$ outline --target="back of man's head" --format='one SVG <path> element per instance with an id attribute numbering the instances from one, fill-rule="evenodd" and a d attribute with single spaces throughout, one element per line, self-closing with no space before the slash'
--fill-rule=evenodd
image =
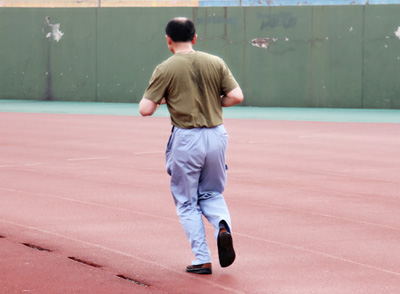
<path id="1" fill-rule="evenodd" d="M 195 26 L 193 22 L 189 19 L 181 17 L 178 17 L 173 19 L 169 21 L 165 29 L 166 35 L 170 37 L 174 42 L 187 42 L 192 41 L 195 35 Z"/>

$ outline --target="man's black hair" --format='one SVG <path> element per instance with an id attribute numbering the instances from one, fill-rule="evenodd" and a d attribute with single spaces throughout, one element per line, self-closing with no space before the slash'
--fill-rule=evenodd
<path id="1" fill-rule="evenodd" d="M 195 26 L 193 22 L 189 19 L 179 18 L 175 18 L 168 22 L 165 29 L 166 35 L 170 37 L 174 42 L 185 42 L 192 41 L 195 35 Z"/>

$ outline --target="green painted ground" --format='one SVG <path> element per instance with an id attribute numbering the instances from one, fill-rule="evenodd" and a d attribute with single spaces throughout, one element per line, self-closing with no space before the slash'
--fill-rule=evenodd
<path id="1" fill-rule="evenodd" d="M 317 108 L 276 108 L 244 107 L 237 106 L 229 108 L 224 108 L 224 118 L 246 119 L 281 120 L 298 121 L 314 121 L 337 122 L 360 122 L 383 123 L 400 123 L 400 110 L 355 109 L 339 109 Z M 104 103 L 82 102 L 62 102 L 58 101 L 54 102 L 30 100 L 0 100 L 0 112 L 43 113 L 80 114 L 113 115 L 136 116 L 140 115 L 138 111 L 138 104 L 124 103 Z M 164 117 L 168 116 L 168 112 L 165 106 L 161 106 L 154 116 Z"/>

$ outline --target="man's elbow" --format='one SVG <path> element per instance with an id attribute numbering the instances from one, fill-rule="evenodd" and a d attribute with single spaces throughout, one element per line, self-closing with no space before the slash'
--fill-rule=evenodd
<path id="1" fill-rule="evenodd" d="M 244 96 L 242 91 L 239 87 L 235 89 L 228 94 L 234 105 L 235 104 L 239 104 L 244 100 Z"/>
<path id="2" fill-rule="evenodd" d="M 243 102 L 244 98 L 243 94 L 236 96 L 235 99 L 236 104 L 239 104 Z"/>
<path id="3" fill-rule="evenodd" d="M 152 116 L 157 108 L 157 104 L 147 99 L 144 98 L 140 101 L 139 106 L 139 113 L 143 116 Z"/>
<path id="4" fill-rule="evenodd" d="M 151 111 L 147 109 L 141 108 L 139 108 L 139 112 L 142 116 L 146 117 L 144 116 L 151 116 L 154 112 Z"/>

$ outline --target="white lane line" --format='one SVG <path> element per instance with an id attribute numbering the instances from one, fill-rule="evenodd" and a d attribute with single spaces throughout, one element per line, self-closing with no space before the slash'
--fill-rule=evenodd
<path id="1" fill-rule="evenodd" d="M 153 152 L 148 151 L 150 152 L 136 152 L 132 154 L 136 155 L 149 154 L 153 154 L 164 153 L 164 151 L 151 151 Z"/>
<path id="2" fill-rule="evenodd" d="M 92 158 L 72 158 L 67 160 L 70 161 L 79 161 L 92 160 L 107 159 L 111 159 L 111 157 L 94 157 Z"/>
<path id="3" fill-rule="evenodd" d="M 27 164 L 11 165 L 0 165 L 0 168 L 13 167 L 20 167 L 35 166 L 42 165 L 42 163 L 27 163 Z"/>
<path id="4" fill-rule="evenodd" d="M 234 234 L 242 237 L 255 240 L 269 243 L 289 248 L 303 251 L 337 260 L 356 265 L 368 268 L 398 276 L 400 276 L 400 272 L 395 272 L 374 266 L 333 255 L 323 252 L 317 251 L 303 247 L 275 241 L 263 238 L 261 238 L 241 233 L 235 232 Z M 104 205 L 83 201 L 68 198 L 49 195 L 38 193 L 31 193 L 23 191 L 19 191 L 11 189 L 1 188 L 0 189 L 3 190 L 30 194 L 34 194 L 76 202 L 84 204 L 94 205 L 95 206 L 114 209 L 145 215 L 154 218 L 159 218 L 168 220 L 178 222 L 178 220 L 172 218 L 162 217 L 155 215 L 120 208 L 112 207 Z M 108 250 L 105 246 L 104 248 L 100 245 L 94 244 L 64 236 L 63 235 L 59 235 L 61 237 L 72 240 L 91 245 Z M 0 219 L 0 221 L 13 224 L 20 226 L 24 226 L 16 223 L 9 222 L 5 220 Z M 130 255 L 123 252 L 119 253 L 121 254 L 136 258 L 134 255 Z M 25 227 L 40 231 L 42 230 L 32 227 L 25 226 Z M 59 234 L 49 232 L 47 231 L 43 231 L 56 236 Z M 111 251 L 116 253 L 120 252 L 113 249 L 108 249 Z M 146 261 L 153 264 L 158 265 L 158 264 L 152 261 Z M 166 266 L 160 266 L 166 269 L 170 269 Z M 142 260 L 142 258 L 137 257 L 137 259 Z M 240 292 L 231 292 L 234 293 L 242 293 Z M 181 273 L 176 271 L 174 272 Z"/>
<path id="5" fill-rule="evenodd" d="M 322 217 L 335 219 L 345 221 L 357 223 L 366 225 L 379 227 L 387 229 L 396 230 L 400 231 L 400 228 L 381 224 L 375 223 L 359 220 L 343 217 L 335 216 L 333 215 L 314 212 L 309 211 L 305 210 L 292 208 L 283 206 L 266 204 L 248 201 L 245 201 L 229 199 L 229 201 L 235 202 L 243 204 L 249 204 L 257 206 L 261 206 L 275 208 L 285 210 L 292 211 L 305 214 L 318 216 Z"/>
<path id="6" fill-rule="evenodd" d="M 281 246 L 303 251 L 314 254 L 326 257 L 348 263 L 368 268 L 398 276 L 400 276 L 400 272 L 395 272 L 371 265 L 363 263 L 333 255 L 323 252 L 317 251 L 299 246 L 288 244 L 266 239 L 248 235 L 240 233 L 234 233 L 234 235 L 236 235 L 255 240 L 269 243 Z"/>
<path id="7" fill-rule="evenodd" d="M 81 200 L 64 197 L 46 194 L 34 192 L 31 192 L 19 190 L 4 188 L 0 188 L 0 190 L 16 193 L 21 193 L 31 195 L 35 195 L 62 200 L 69 201 L 81 204 L 90 205 L 98 207 L 116 210 L 147 216 L 153 218 L 159 218 L 165 220 L 177 222 L 179 222 L 180 221 L 176 218 L 172 218 L 141 212 L 128 209 L 110 206 Z"/>
<path id="8" fill-rule="evenodd" d="M 174 273 L 187 278 L 197 279 L 203 283 L 207 283 L 211 285 L 225 290 L 231 293 L 241 294 L 245 294 L 245 292 L 239 291 L 236 289 L 230 288 L 225 286 L 203 278 L 192 275 L 188 275 L 187 273 L 183 273 L 180 271 L 174 269 L 169 266 L 150 260 L 143 258 L 142 257 L 125 252 L 107 247 L 96 243 L 93 243 L 71 237 L 45 230 L 34 227 L 16 223 L 11 221 L 0 219 L 0 222 L 36 231 L 56 237 L 63 238 L 75 242 L 94 247 L 111 252 L 117 254 L 135 259 L 141 262 L 144 262 Z"/>
<path id="9" fill-rule="evenodd" d="M 304 191 L 308 191 L 322 193 L 326 194 L 339 195 L 343 196 L 357 198 L 367 200 L 382 200 L 390 202 L 400 202 L 400 197 L 399 199 L 387 198 L 381 198 L 386 196 L 371 194 L 366 194 L 366 197 L 362 195 L 358 195 L 354 193 L 350 192 L 343 192 L 332 190 L 323 190 L 311 188 L 304 186 L 299 185 L 301 184 L 281 183 L 275 182 L 271 184 L 275 187 L 276 186 L 287 187 L 296 189 Z M 228 179 L 235 182 L 243 182 L 250 183 L 258 185 L 265 185 L 265 180 L 251 180 L 232 176 Z M 392 182 L 397 183 L 398 182 Z"/>

